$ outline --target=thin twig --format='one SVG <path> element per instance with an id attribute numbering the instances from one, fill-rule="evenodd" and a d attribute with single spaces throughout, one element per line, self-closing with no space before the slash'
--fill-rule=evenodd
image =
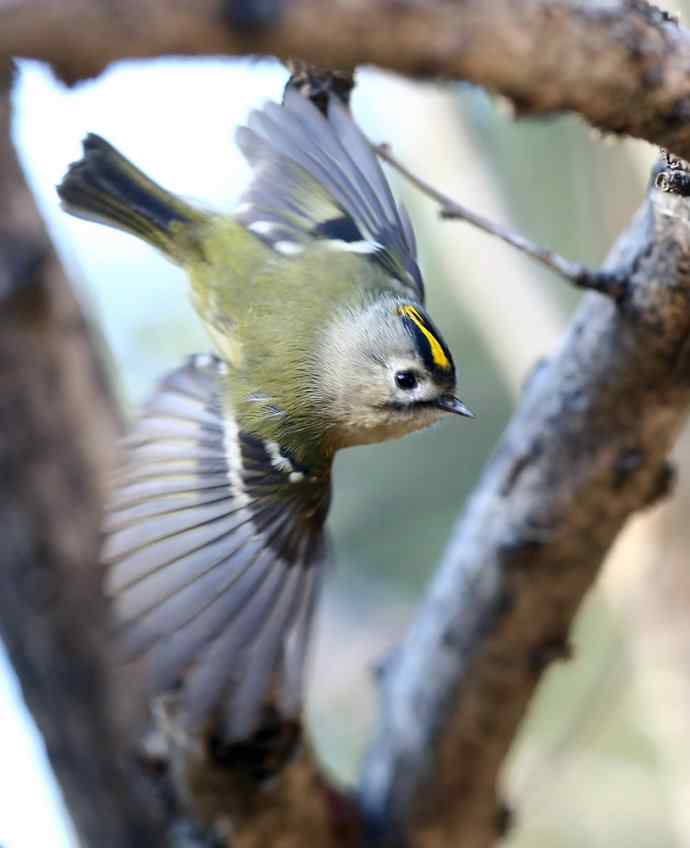
<path id="1" fill-rule="evenodd" d="M 390 165 L 418 189 L 440 205 L 440 216 L 445 219 L 462 220 L 491 235 L 500 239 L 540 262 L 578 288 L 597 291 L 616 300 L 621 299 L 625 293 L 627 276 L 623 270 L 604 271 L 592 269 L 582 264 L 568 260 L 553 251 L 538 245 L 523 236 L 489 220 L 450 198 L 413 173 L 394 156 L 388 144 L 374 146 L 378 156 Z"/>

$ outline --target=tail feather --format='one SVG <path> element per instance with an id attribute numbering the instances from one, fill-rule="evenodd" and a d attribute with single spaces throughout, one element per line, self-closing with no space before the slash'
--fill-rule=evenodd
<path id="1" fill-rule="evenodd" d="M 207 220 L 207 215 L 164 189 L 149 178 L 106 141 L 96 134 L 88 134 L 83 142 L 83 158 L 70 165 L 67 173 L 57 188 L 64 209 L 72 215 L 111 226 L 140 237 L 177 261 L 181 260 L 180 231 L 189 227 L 191 232 Z M 192 245 L 190 239 L 182 239 L 188 250 Z"/>

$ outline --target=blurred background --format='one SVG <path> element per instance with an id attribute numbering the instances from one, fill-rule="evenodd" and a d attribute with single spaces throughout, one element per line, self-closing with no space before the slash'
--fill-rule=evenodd
<path id="1" fill-rule="evenodd" d="M 529 370 L 553 349 L 578 299 L 564 283 L 505 246 L 457 222 L 440 222 L 432 202 L 394 179 L 417 227 L 431 312 L 450 345 L 460 369 L 460 395 L 477 414 L 476 421 L 452 420 L 400 442 L 347 452 L 338 458 L 332 528 L 337 558 L 321 610 L 309 701 L 312 727 L 328 765 L 343 779 L 354 779 L 377 704 L 372 668 L 399 639 L 467 496 L 504 427 Z M 505 791 L 519 818 L 507 844 L 516 848 L 592 847 L 659 848 L 690 845 L 690 569 L 690 435 L 676 449 L 681 481 L 675 499 L 629 523 L 577 620 L 575 660 L 548 672 L 504 772 Z M 183 275 L 149 248 L 120 233 L 69 218 L 60 211 L 54 189 L 68 163 L 80 157 L 80 140 L 89 130 L 103 135 L 162 185 L 218 209 L 230 210 L 250 175 L 233 142 L 233 129 L 254 105 L 280 97 L 287 73 L 273 62 L 171 61 L 119 64 L 97 80 L 66 90 L 40 65 L 24 62 L 16 97 L 15 140 L 27 174 L 66 265 L 95 324 L 101 328 L 123 406 L 132 412 L 159 376 L 191 353 L 211 347 L 191 308 Z M 361 71 L 353 102 L 355 115 L 372 139 L 388 142 L 407 165 L 453 198 L 576 260 L 598 265 L 641 201 L 656 151 L 647 144 L 602 138 L 574 117 L 515 124 L 505 103 L 466 86 L 421 86 L 373 71 Z M 36 734 L 0 644 L 0 796 L 18 801 L 0 812 L 1 848 L 76 845 Z"/>

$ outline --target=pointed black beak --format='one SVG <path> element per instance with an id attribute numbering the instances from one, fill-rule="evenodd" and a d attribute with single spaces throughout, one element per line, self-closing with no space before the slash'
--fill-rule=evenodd
<path id="1" fill-rule="evenodd" d="M 434 404 L 438 408 L 447 412 L 460 415 L 471 418 L 475 417 L 474 413 L 461 401 L 456 397 L 452 395 L 443 395 L 437 399 Z"/>

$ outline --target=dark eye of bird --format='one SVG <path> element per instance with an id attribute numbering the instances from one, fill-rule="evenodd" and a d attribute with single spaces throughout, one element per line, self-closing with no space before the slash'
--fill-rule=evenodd
<path id="1" fill-rule="evenodd" d="M 414 372 L 407 370 L 409 371 L 400 371 L 395 374 L 395 381 L 398 388 L 408 391 L 416 388 L 418 382 L 417 377 Z"/>

